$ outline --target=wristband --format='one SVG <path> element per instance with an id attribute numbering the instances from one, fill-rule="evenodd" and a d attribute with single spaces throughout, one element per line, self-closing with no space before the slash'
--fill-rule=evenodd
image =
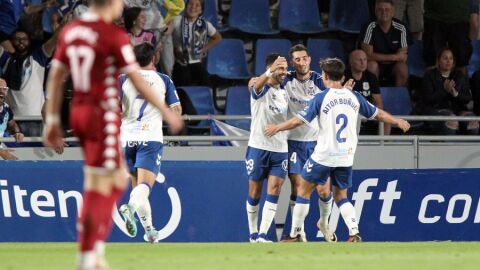
<path id="1" fill-rule="evenodd" d="M 46 125 L 59 124 L 60 122 L 60 118 L 58 114 L 47 114 L 46 116 L 45 123 Z"/>
<path id="2" fill-rule="evenodd" d="M 269 67 L 264 74 L 266 76 L 269 78 L 271 78 L 272 74 L 273 74 L 270 69 Z"/>

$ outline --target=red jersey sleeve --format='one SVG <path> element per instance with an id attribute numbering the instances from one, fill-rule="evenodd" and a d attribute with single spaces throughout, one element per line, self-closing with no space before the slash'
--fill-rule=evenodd
<path id="1" fill-rule="evenodd" d="M 59 65 L 65 68 L 68 68 L 69 63 L 68 59 L 66 55 L 66 46 L 64 38 L 65 37 L 65 33 L 68 31 L 69 27 L 66 27 L 60 32 L 57 44 L 53 58 L 52 65 Z"/>
<path id="2" fill-rule="evenodd" d="M 140 69 L 138 64 L 127 34 L 118 28 L 115 40 L 113 44 L 114 48 L 113 49 L 114 54 L 116 59 L 117 67 L 121 73 L 127 74 L 131 72 Z"/>

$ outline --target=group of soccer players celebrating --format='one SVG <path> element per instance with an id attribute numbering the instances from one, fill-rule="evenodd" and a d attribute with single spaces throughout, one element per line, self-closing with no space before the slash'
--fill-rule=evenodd
<path id="1" fill-rule="evenodd" d="M 349 230 L 348 242 L 357 242 L 361 241 L 355 209 L 347 197 L 347 190 L 352 184 L 352 164 L 358 140 L 357 123 L 358 115 L 397 125 L 405 132 L 410 128 L 409 123 L 393 116 L 369 103 L 361 94 L 351 90 L 353 86 L 353 81 L 343 83 L 345 66 L 341 60 L 334 58 L 323 59 L 319 64 L 322 70 L 322 75 L 310 70 L 311 59 L 304 45 L 299 44 L 292 47 L 289 54 L 294 71 L 289 73 L 287 59 L 279 54 L 269 54 L 266 59 L 266 72 L 250 81 L 252 124 L 246 156 L 246 169 L 249 176 L 249 192 L 246 205 L 250 236 L 249 240 L 253 243 L 270 243 L 266 236 L 276 213 L 278 200 L 283 182 L 288 173 L 291 184 L 290 204 L 292 215 L 291 233 L 282 241 L 289 242 L 305 242 L 304 220 L 309 211 L 311 193 L 316 189 L 319 195 L 320 216 L 317 225 L 327 242 L 337 242 L 337 236 L 330 228 L 328 222 L 334 200 Z M 261 222 L 258 230 L 259 203 L 264 179 L 267 179 L 267 195 L 263 208 Z"/>

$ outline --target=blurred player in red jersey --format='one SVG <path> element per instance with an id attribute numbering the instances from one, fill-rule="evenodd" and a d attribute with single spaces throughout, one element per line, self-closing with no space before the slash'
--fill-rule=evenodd
<path id="1" fill-rule="evenodd" d="M 123 0 L 92 0 L 90 11 L 84 14 L 78 19 L 65 26 L 60 35 L 49 76 L 47 86 L 49 97 L 47 106 L 44 133 L 44 143 L 51 147 L 60 147 L 63 143 L 63 132 L 61 126 L 59 113 L 61 105 L 64 78 L 70 73 L 74 83 L 74 95 L 70 118 L 71 125 L 82 146 L 85 161 L 84 176 L 84 201 L 77 227 L 80 252 L 78 256 L 77 269 L 81 270 L 106 269 L 104 255 L 104 243 L 111 229 L 111 214 L 115 201 L 122 195 L 127 183 L 127 174 L 119 142 L 120 124 L 120 105 L 117 78 L 120 72 L 126 74 L 143 97 L 161 111 L 163 118 L 170 126 L 173 134 L 181 130 L 183 123 L 179 117 L 168 109 L 163 100 L 155 99 L 156 95 L 137 71 L 139 67 L 126 33 L 111 22 L 121 16 L 123 8 Z"/>

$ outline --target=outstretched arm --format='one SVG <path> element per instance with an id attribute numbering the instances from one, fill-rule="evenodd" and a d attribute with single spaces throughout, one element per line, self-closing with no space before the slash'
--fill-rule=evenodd
<path id="1" fill-rule="evenodd" d="M 265 128 L 264 133 L 266 136 L 271 137 L 275 135 L 277 133 L 281 131 L 288 130 L 295 128 L 305 123 L 300 118 L 296 117 L 292 117 L 292 118 L 282 123 L 275 125 L 269 125 Z"/>
<path id="2" fill-rule="evenodd" d="M 395 117 L 390 114 L 389 113 L 377 108 L 378 112 L 375 118 L 380 121 L 391 124 L 396 124 L 404 133 L 408 131 L 410 129 L 410 125 L 406 120 Z"/>

